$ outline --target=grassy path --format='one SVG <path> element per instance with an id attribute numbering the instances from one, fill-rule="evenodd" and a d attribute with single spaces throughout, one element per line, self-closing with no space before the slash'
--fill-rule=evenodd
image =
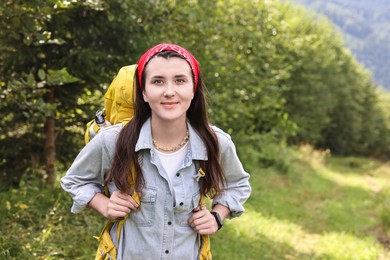
<path id="1" fill-rule="evenodd" d="M 386 246 L 390 232 L 390 164 L 381 164 L 366 159 L 348 158 L 334 158 L 304 146 L 290 162 L 288 173 L 281 174 L 272 169 L 253 172 L 251 182 L 253 189 L 253 193 L 247 204 L 247 211 L 241 218 L 232 220 L 227 223 L 228 228 L 221 230 L 219 235 L 213 238 L 214 254 L 217 259 L 390 259 L 390 254 Z"/>

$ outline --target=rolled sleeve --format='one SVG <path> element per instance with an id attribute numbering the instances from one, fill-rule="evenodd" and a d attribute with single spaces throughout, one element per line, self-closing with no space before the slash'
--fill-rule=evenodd
<path id="1" fill-rule="evenodd" d="M 61 178 L 61 185 L 64 190 L 70 194 L 73 200 L 73 204 L 71 210 L 72 213 L 78 213 L 82 211 L 96 194 L 103 192 L 103 186 L 105 178 L 111 166 L 112 157 L 110 151 L 114 149 L 106 146 L 107 141 L 116 143 L 102 133 L 93 138 L 81 151 L 76 158 L 64 177 Z"/>
<path id="2" fill-rule="evenodd" d="M 96 194 L 96 193 L 100 193 L 104 191 L 100 187 L 93 185 L 84 185 L 83 187 L 79 189 L 79 191 L 73 198 L 73 204 L 71 208 L 71 212 L 74 213 L 78 213 L 85 209 L 88 204 Z"/>
<path id="3" fill-rule="evenodd" d="M 213 201 L 213 205 L 220 204 L 229 208 L 230 212 L 229 218 L 239 217 L 245 210 L 243 205 L 249 197 L 251 193 L 251 188 L 249 182 L 250 175 L 245 171 L 237 155 L 235 147 L 229 135 L 217 129 L 216 131 L 220 145 L 221 151 L 221 164 L 223 168 L 226 179 L 226 185 L 222 191 L 215 197 Z"/>

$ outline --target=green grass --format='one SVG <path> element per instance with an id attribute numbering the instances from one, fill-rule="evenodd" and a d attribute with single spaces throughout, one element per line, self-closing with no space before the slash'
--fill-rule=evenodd
<path id="1" fill-rule="evenodd" d="M 288 152 L 287 165 L 281 173 L 275 168 L 260 168 L 250 169 L 253 192 L 246 205 L 247 211 L 239 218 L 227 221 L 224 227 L 212 239 L 212 248 L 214 259 L 366 259 L 390 259 L 390 253 L 385 245 L 389 248 L 390 226 L 390 164 L 362 158 L 343 158 L 333 157 L 324 152 L 315 151 L 308 147 L 302 147 L 298 150 Z M 37 180 L 25 180 L 20 188 L 0 193 L 0 259 L 93 259 L 97 244 L 93 237 L 99 233 L 104 223 L 104 219 L 91 211 L 76 215 L 70 214 L 71 199 L 58 187 L 53 190 L 45 190 Z"/>
<path id="2" fill-rule="evenodd" d="M 302 147 L 290 160 L 289 171 L 285 173 L 279 173 L 273 169 L 258 169 L 251 173 L 252 195 L 246 205 L 247 211 L 241 218 L 229 221 L 226 228 L 213 238 L 214 255 L 218 259 L 390 259 L 390 252 L 378 241 L 388 238 L 390 234 L 390 225 L 385 222 L 389 220 L 389 196 L 385 196 L 390 189 L 390 165 L 360 158 L 338 158 L 332 157 L 323 152 L 314 151 L 307 147 Z"/>

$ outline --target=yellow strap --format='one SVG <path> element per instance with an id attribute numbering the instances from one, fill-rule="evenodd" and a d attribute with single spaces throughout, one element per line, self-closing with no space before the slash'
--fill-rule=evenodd
<path id="1" fill-rule="evenodd" d="M 123 226 L 125 222 L 128 217 L 128 215 L 126 215 L 123 219 L 119 221 L 117 231 L 117 240 L 119 246 L 120 237 Z"/>
<path id="2" fill-rule="evenodd" d="M 84 135 L 84 139 L 85 143 L 86 144 L 91 141 L 92 138 L 90 134 L 92 130 L 96 135 L 99 132 L 100 128 L 100 126 L 96 124 L 94 119 L 90 121 L 86 124 L 86 130 Z"/>
<path id="3" fill-rule="evenodd" d="M 123 226 L 129 215 L 128 213 L 126 216 L 119 221 L 117 231 L 117 239 L 119 245 L 119 243 L 120 237 Z M 138 203 L 136 204 L 140 205 L 140 200 L 139 195 L 138 193 L 134 191 L 132 195 L 130 196 Z"/>
<path id="4" fill-rule="evenodd" d="M 211 260 L 212 258 L 211 251 L 211 247 L 210 236 L 208 235 L 202 235 L 198 234 L 198 239 L 199 259 L 202 260 Z M 199 205 L 202 207 L 206 206 L 206 196 L 203 194 L 202 193 L 199 203 Z"/>
<path id="5" fill-rule="evenodd" d="M 93 125 L 94 120 L 92 120 L 86 124 L 86 130 L 84 136 L 84 140 L 86 145 L 91 139 L 90 134 L 90 128 L 92 123 Z"/>
<path id="6" fill-rule="evenodd" d="M 117 254 L 116 249 L 113 243 L 112 242 L 109 232 L 114 223 L 115 222 L 109 221 L 105 224 L 105 226 L 99 237 L 94 237 L 99 240 L 99 245 L 95 256 L 95 260 L 96 260 L 110 259 L 106 257 L 112 256 L 115 256 L 115 258 Z M 111 257 L 113 259 L 117 259 L 112 257 Z"/>
<path id="7" fill-rule="evenodd" d="M 202 260 L 211 260 L 212 258 L 211 249 L 211 245 L 210 236 L 208 235 L 198 235 L 199 240 L 201 240 L 200 244 L 199 253 L 199 259 Z"/>
<path id="8" fill-rule="evenodd" d="M 136 175 L 134 164 L 131 169 L 131 175 L 133 177 L 129 180 L 131 189 L 134 190 L 131 196 L 136 202 L 139 206 L 140 204 L 140 199 L 139 195 L 134 189 L 135 185 Z M 118 245 L 119 243 L 120 237 L 123 226 L 129 215 L 128 213 L 126 216 L 119 221 L 117 231 L 117 235 Z M 105 191 L 106 193 L 106 188 Z"/>

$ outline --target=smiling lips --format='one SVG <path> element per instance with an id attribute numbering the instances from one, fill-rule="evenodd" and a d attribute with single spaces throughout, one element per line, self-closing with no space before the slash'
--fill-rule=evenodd
<path id="1" fill-rule="evenodd" d="M 179 104 L 179 102 L 169 101 L 165 102 L 161 102 L 162 105 L 166 107 L 173 107 L 175 105 Z"/>

